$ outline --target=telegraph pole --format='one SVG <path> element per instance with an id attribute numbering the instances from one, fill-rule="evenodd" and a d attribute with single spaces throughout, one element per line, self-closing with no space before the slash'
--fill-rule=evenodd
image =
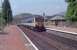
<path id="1" fill-rule="evenodd" d="M 1 8 L 0 6 L 1 10 L 1 21 L 2 19 L 2 0 L 1 1 Z M 1 31 L 2 29 L 2 24 L 3 26 L 2 22 L 3 21 L 0 22 L 1 24 L 0 28 L 1 26 Z"/>
<path id="2" fill-rule="evenodd" d="M 44 11 L 42 16 L 44 17 L 44 26 L 45 24 L 45 20 L 46 18 L 45 13 Z"/>

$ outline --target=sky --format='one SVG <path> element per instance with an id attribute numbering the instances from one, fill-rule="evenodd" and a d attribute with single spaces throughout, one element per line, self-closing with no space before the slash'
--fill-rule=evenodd
<path id="1" fill-rule="evenodd" d="M 66 5 L 65 0 L 9 0 L 12 8 L 13 14 L 14 15 L 20 14 L 23 13 L 28 13 L 37 14 L 41 14 L 42 15 L 44 11 L 46 14 L 47 15 L 51 15 L 62 12 L 65 12 L 67 8 L 67 3 Z"/>

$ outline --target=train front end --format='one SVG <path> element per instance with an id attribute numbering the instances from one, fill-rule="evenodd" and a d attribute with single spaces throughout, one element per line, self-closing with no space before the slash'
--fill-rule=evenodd
<path id="1" fill-rule="evenodd" d="M 44 17 L 40 16 L 36 17 L 35 18 L 35 24 L 34 31 L 42 32 L 47 30 L 46 29 L 44 25 Z"/>

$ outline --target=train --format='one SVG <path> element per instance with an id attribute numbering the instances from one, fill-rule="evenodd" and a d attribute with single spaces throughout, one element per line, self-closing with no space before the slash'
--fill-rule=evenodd
<path id="1" fill-rule="evenodd" d="M 44 25 L 44 17 L 43 16 L 39 16 L 34 18 L 35 25 L 33 30 L 36 31 L 41 32 L 46 31 L 46 29 Z"/>

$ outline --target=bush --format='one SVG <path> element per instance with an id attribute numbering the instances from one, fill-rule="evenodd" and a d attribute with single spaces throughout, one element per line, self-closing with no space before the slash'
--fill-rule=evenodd
<path id="1" fill-rule="evenodd" d="M 2 30 L 3 29 L 5 25 L 5 21 L 4 18 L 0 17 L 0 30 Z"/>

